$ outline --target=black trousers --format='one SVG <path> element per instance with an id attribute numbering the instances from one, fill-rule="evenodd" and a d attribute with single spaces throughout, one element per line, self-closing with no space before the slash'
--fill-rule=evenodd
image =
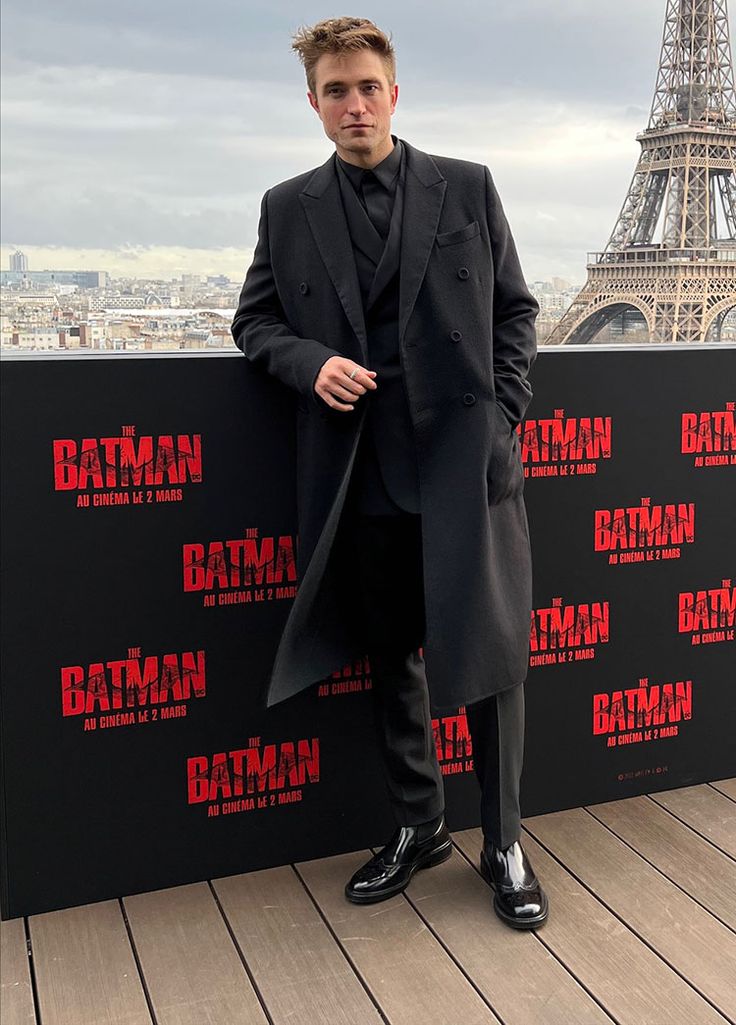
<path id="1" fill-rule="evenodd" d="M 398 825 L 416 825 L 436 817 L 444 810 L 443 784 L 434 741 L 424 661 L 418 650 L 424 643 L 425 629 L 421 516 L 403 512 L 392 515 L 364 515 L 349 501 L 341 520 L 333 552 L 346 598 L 355 609 L 356 642 L 370 658 L 377 739 L 382 754 L 389 797 Z M 499 847 L 506 847 L 521 837 L 519 786 L 523 760 L 524 728 L 524 699 L 523 684 L 466 707 L 473 750 L 474 767 L 481 791 L 481 819 L 484 836 Z"/>

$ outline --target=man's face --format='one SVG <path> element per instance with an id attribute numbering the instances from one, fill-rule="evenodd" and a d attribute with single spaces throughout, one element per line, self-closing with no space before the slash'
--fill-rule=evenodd
<path id="1" fill-rule="evenodd" d="M 390 135 L 391 119 L 398 97 L 398 86 L 389 84 L 382 60 L 376 52 L 369 48 L 343 55 L 326 54 L 319 58 L 315 69 L 316 93 L 308 92 L 309 102 L 322 121 L 326 135 L 335 142 L 338 154 L 346 161 L 364 167 L 373 167 L 392 151 L 393 143 Z"/>

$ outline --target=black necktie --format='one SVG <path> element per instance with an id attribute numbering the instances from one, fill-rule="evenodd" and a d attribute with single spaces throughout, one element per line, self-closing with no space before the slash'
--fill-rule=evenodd
<path id="1" fill-rule="evenodd" d="M 372 170 L 365 170 L 361 180 L 361 188 L 364 204 L 369 217 L 382 239 L 386 239 L 389 233 L 392 205 L 392 198 L 389 192 L 381 184 Z"/>

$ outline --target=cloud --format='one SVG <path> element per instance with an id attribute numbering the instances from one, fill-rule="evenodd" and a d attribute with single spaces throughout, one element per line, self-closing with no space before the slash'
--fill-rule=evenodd
<path id="1" fill-rule="evenodd" d="M 171 267 L 184 251 L 211 252 L 231 266 L 229 253 L 247 253 L 255 241 L 260 198 L 267 187 L 321 163 L 333 149 L 306 100 L 303 72 L 288 44 L 295 29 L 325 16 L 321 5 L 259 0 L 212 0 L 205 6 L 134 0 L 105 6 L 91 0 L 5 0 L 4 29 L 2 243 L 103 254 L 113 262 L 131 245 Z M 523 0 L 480 7 L 470 0 L 390 3 L 378 0 L 370 17 L 392 32 L 397 49 L 400 95 L 393 131 L 424 149 L 488 163 L 497 183 L 529 276 L 584 276 L 585 251 L 604 247 L 623 200 L 640 150 L 634 136 L 647 122 L 661 37 L 665 0 L 617 0 L 617 4 L 592 4 L 587 0 Z"/>
<path id="2" fill-rule="evenodd" d="M 370 17 L 393 36 L 401 75 L 431 88 L 432 82 L 466 84 L 492 90 L 507 82 L 545 88 L 559 95 L 598 95 L 627 88 L 625 78 L 641 69 L 652 89 L 664 14 L 664 0 L 617 0 L 616 4 L 592 3 L 587 0 L 527 0 L 481 5 L 472 0 L 455 0 L 450 9 L 444 0 L 376 0 L 371 7 Z M 301 80 L 301 69 L 290 47 L 290 37 L 299 25 L 313 23 L 326 15 L 322 4 L 296 4 L 291 0 L 212 0 L 207 4 L 183 4 L 169 0 L 126 0 L 124 4 L 101 5 L 93 0 L 6 0 L 4 19 L 11 54 L 31 63 L 76 65 L 81 54 L 104 66 L 132 70 L 268 81 Z"/>

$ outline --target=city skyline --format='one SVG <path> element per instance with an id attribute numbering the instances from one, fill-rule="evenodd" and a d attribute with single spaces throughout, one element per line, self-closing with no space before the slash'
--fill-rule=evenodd
<path id="1" fill-rule="evenodd" d="M 255 243 L 259 200 L 267 187 L 322 162 L 334 148 L 307 104 L 303 71 L 288 45 L 297 26 L 326 16 L 318 5 L 273 4 L 246 11 L 219 0 L 201 12 L 160 4 L 153 11 L 134 1 L 111 15 L 75 1 L 61 10 L 42 2 L 31 8 L 10 0 L 5 12 L 3 108 L 4 162 L 2 268 L 17 247 L 27 254 L 31 270 L 59 267 L 105 270 L 114 277 L 172 277 L 187 273 L 220 274 L 242 279 Z M 586 253 L 604 246 L 638 155 L 636 135 L 647 124 L 665 10 L 664 0 L 623 0 L 612 9 L 592 11 L 582 0 L 571 0 L 563 10 L 549 0 L 521 0 L 507 10 L 477 11 L 464 2 L 454 5 L 452 25 L 440 5 L 375 3 L 366 14 L 392 34 L 397 51 L 400 94 L 392 131 L 426 150 L 487 163 L 499 185 L 528 280 L 584 279 Z M 119 19 L 114 32 L 103 40 L 102 15 Z"/>

